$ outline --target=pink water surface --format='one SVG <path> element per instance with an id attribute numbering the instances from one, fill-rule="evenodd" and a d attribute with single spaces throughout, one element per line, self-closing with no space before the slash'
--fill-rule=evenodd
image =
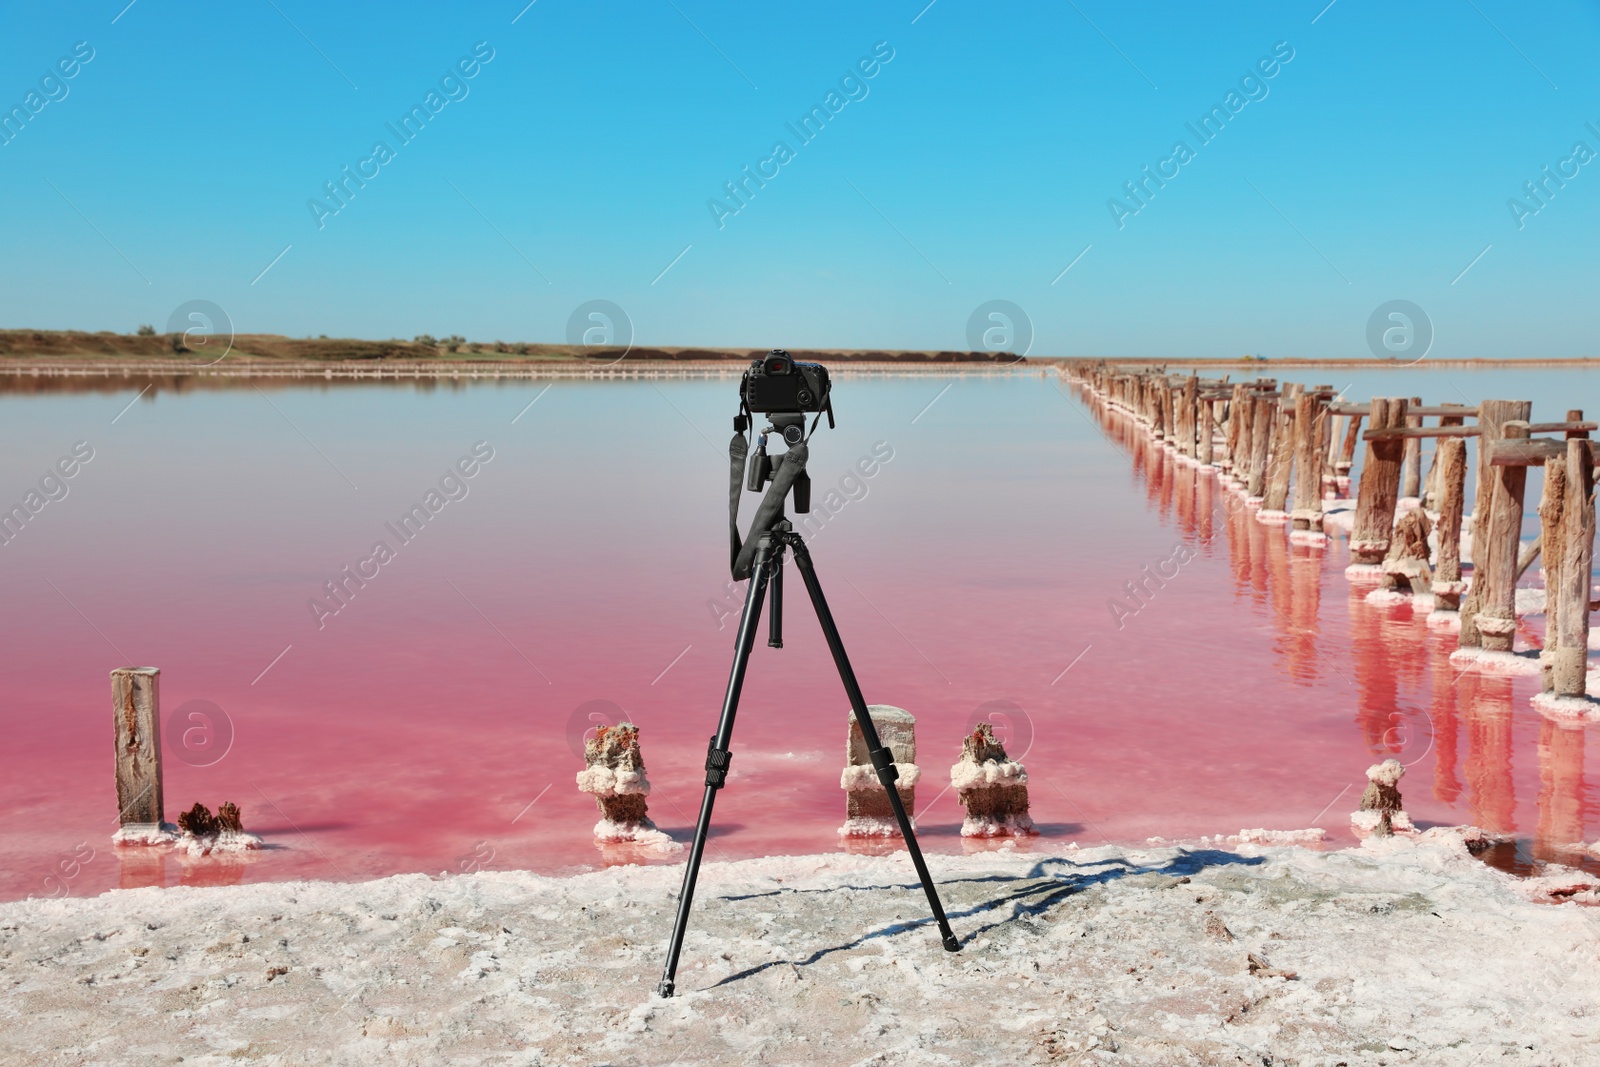
<path id="1" fill-rule="evenodd" d="M 557 384 L 528 408 L 543 384 L 180 390 L 164 382 L 119 416 L 145 381 L 130 379 L 79 392 L 0 393 L 0 495 L 19 497 L 76 440 L 91 441 L 96 456 L 0 555 L 5 706 L 0 712 L 0 897 L 96 893 L 106 888 L 513 868 L 558 872 L 651 857 L 593 843 L 594 801 L 576 791 L 574 739 L 612 704 L 641 726 L 655 821 L 679 840 L 688 838 L 733 646 L 726 568 L 726 458 L 732 380 Z M 1345 545 L 1306 549 L 1228 505 L 1221 488 L 1045 374 L 996 377 L 842 378 L 839 431 L 818 433 L 811 462 L 820 502 L 830 486 L 846 501 L 811 545 L 868 701 L 902 706 L 918 716 L 920 837 L 931 852 L 987 847 L 959 838 L 960 808 L 945 783 L 969 723 L 986 707 L 1030 772 L 1032 809 L 1046 847 L 1323 826 L 1340 842 L 1372 761 L 1392 754 L 1411 766 L 1401 790 L 1421 824 L 1469 822 L 1522 837 L 1521 863 L 1594 835 L 1583 731 L 1546 724 L 1528 705 L 1537 680 L 1458 676 L 1447 661 L 1455 642 L 1406 608 L 1371 608 L 1343 576 Z M 733 778 L 719 800 L 709 859 L 839 850 L 846 702 L 792 572 L 784 650 L 757 645 L 734 742 Z M 201 699 L 222 708 L 234 736 L 221 758 L 200 732 L 166 731 L 165 812 L 233 799 L 270 848 L 241 858 L 181 858 L 165 850 L 115 849 L 108 670 L 128 663 L 159 666 L 164 711 Z M 494 455 L 413 541 L 402 545 L 386 529 L 481 440 Z M 382 538 L 396 557 L 320 628 L 306 601 Z M 1110 606 L 1183 543 L 1196 551 L 1135 615 Z M 880 441 L 894 453 L 869 479 L 848 476 Z"/>

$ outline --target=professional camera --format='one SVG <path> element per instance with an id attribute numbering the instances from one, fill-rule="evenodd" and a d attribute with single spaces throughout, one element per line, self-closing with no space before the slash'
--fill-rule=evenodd
<path id="1" fill-rule="evenodd" d="M 745 407 L 751 412 L 812 412 L 831 411 L 830 386 L 827 369 L 820 364 L 795 361 L 786 351 L 774 349 L 763 359 L 753 361 L 743 376 L 741 391 Z"/>

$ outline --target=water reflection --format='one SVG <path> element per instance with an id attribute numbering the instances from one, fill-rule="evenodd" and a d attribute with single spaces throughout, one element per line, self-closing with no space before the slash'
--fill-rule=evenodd
<path id="1" fill-rule="evenodd" d="M 1459 672 L 1448 663 L 1457 636 L 1426 626 L 1427 607 L 1368 603 L 1370 585 L 1348 584 L 1342 573 L 1349 555 L 1341 534 L 1325 546 L 1293 544 L 1284 526 L 1262 524 L 1216 473 L 1179 460 L 1126 412 L 1099 401 L 1089 401 L 1112 440 L 1130 455 L 1133 476 L 1142 480 L 1150 509 L 1193 541 L 1210 544 L 1214 532 L 1221 536 L 1237 599 L 1245 601 L 1271 626 L 1275 656 L 1295 685 L 1347 686 L 1353 711 L 1351 722 L 1373 761 L 1396 757 L 1413 773 L 1402 785 L 1408 809 L 1421 826 L 1470 823 L 1507 839 L 1484 855 L 1490 864 L 1518 874 L 1533 873 L 1543 861 L 1600 871 L 1600 859 L 1583 850 L 1593 821 L 1584 764 L 1585 727 L 1546 721 L 1529 708 L 1528 697 L 1537 680 Z M 1519 637 L 1536 649 L 1542 640 L 1542 616 L 1520 619 Z M 1343 610 L 1346 622 L 1323 639 L 1325 610 Z M 1537 752 L 1537 789 L 1527 755 L 1530 744 Z M 1349 808 L 1363 785 L 1358 781 L 1349 792 Z M 1519 773 L 1524 808 L 1532 798 L 1532 810 L 1519 810 Z"/>

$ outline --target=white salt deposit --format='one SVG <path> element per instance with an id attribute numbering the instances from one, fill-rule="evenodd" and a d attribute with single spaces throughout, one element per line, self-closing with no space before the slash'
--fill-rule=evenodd
<path id="1" fill-rule="evenodd" d="M 1435 608 L 1428 616 L 1426 622 L 1429 628 L 1452 632 L 1459 632 L 1461 624 L 1459 611 L 1440 609 Z"/>
<path id="2" fill-rule="evenodd" d="M 951 785 L 958 791 L 993 785 L 1022 785 L 1027 783 L 1028 777 L 1022 764 L 1010 759 L 1002 761 L 990 759 L 980 763 L 962 760 L 951 767 Z"/>
<path id="3" fill-rule="evenodd" d="M 601 817 L 594 829 L 594 836 L 597 841 L 610 844 L 623 843 L 632 843 L 652 851 L 667 853 L 682 850 L 684 846 L 673 840 L 665 833 L 657 829 L 652 821 L 647 819 L 642 822 L 628 821 L 620 822 Z"/>
<path id="4" fill-rule="evenodd" d="M 1292 530 L 1290 534 L 1290 544 L 1318 547 L 1326 545 L 1329 539 L 1325 533 L 1317 530 Z"/>
<path id="5" fill-rule="evenodd" d="M 649 795 L 651 788 L 643 768 L 631 769 L 615 769 L 601 765 L 592 765 L 576 773 L 576 782 L 580 791 L 602 797 L 625 795 Z"/>
<path id="6" fill-rule="evenodd" d="M 1533 695 L 1530 701 L 1533 708 L 1546 718 L 1556 722 L 1585 723 L 1600 722 L 1600 701 L 1591 696 L 1559 696 L 1553 693 L 1542 692 Z"/>
<path id="7" fill-rule="evenodd" d="M 1450 663 L 1459 670 L 1471 669 L 1488 675 L 1530 675 L 1539 674 L 1541 670 L 1537 654 L 1526 650 L 1509 652 L 1485 650 L 1477 647 L 1461 647 L 1450 654 Z"/>
<path id="8" fill-rule="evenodd" d="M 1264 525 L 1285 525 L 1289 520 L 1290 515 L 1286 511 L 1275 509 L 1261 509 L 1255 514 L 1256 521 Z"/>
<path id="9" fill-rule="evenodd" d="M 1544 614 L 1546 610 L 1546 590 L 1542 588 L 1528 588 L 1520 587 L 1515 590 L 1515 611 L 1518 616 Z"/>
<path id="10" fill-rule="evenodd" d="M 1030 814 L 1018 813 L 999 817 L 987 816 L 965 816 L 961 830 L 961 836 L 966 838 L 1009 837 L 1033 835 L 1037 832 Z"/>
<path id="11" fill-rule="evenodd" d="M 1272 830 L 1256 828 L 1258 829 L 1242 829 L 1237 836 L 1231 839 L 1237 843 L 1270 845 L 1319 844 L 1325 839 L 1326 831 L 1321 828 L 1310 828 L 1295 830 Z"/>
<path id="12" fill-rule="evenodd" d="M 1461 833 L 1430 830 L 1329 853 L 1298 848 L 1011 850 L 928 857 L 964 951 L 946 954 L 924 918 L 926 907 L 903 851 L 882 858 L 841 854 L 705 864 L 678 978 L 680 996 L 663 1002 L 654 993 L 682 870 L 675 866 L 612 868 L 563 880 L 494 870 L 437 879 L 410 874 L 361 884 L 287 883 L 116 891 L 93 899 L 40 899 L 0 905 L 0 1063 L 191 1064 L 746 1064 L 758 1062 L 920 1065 L 1060 1063 L 1064 1065 L 1339 1064 L 1589 1064 L 1600 1044 L 1600 912 L 1570 904 L 1535 904 L 1505 875 L 1468 856 Z M 1551 901 L 1585 878 L 1547 869 L 1538 888 Z"/>
<path id="13" fill-rule="evenodd" d="M 859 765 L 844 767 L 841 776 L 841 788 L 847 791 L 856 791 L 866 789 L 881 789 L 875 768 L 869 765 Z M 897 787 L 907 789 L 914 787 L 920 779 L 921 773 L 920 767 L 913 763 L 900 763 L 895 764 L 898 774 Z"/>

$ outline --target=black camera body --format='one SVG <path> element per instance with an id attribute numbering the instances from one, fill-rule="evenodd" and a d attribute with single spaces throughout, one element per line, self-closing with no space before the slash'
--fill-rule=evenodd
<path id="1" fill-rule="evenodd" d="M 827 368 L 820 364 L 795 361 L 786 351 L 774 349 L 763 359 L 753 361 L 743 376 L 741 391 L 745 407 L 751 412 L 819 412 L 830 408 L 830 386 Z"/>

